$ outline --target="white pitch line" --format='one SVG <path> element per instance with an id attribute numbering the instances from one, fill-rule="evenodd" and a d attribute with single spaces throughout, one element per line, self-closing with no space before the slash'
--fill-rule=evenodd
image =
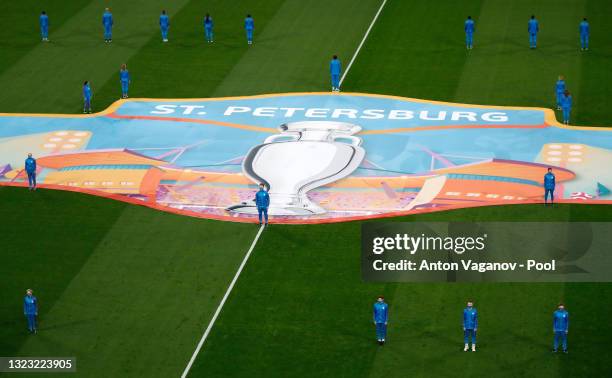
<path id="1" fill-rule="evenodd" d="M 214 325 L 215 322 L 240 275 L 250 256 L 264 228 L 263 224 L 260 228 L 249 249 L 242 261 L 234 277 L 226 291 L 225 294 L 215 312 L 195 350 L 189 362 L 181 376 L 181 378 L 186 378 L 190 370 Z"/>
<path id="2" fill-rule="evenodd" d="M 379 8 L 367 30 L 363 38 L 357 48 L 349 63 L 340 80 L 340 86 L 341 86 L 351 67 L 360 51 L 377 19 L 379 16 L 387 1 L 388 0 L 383 0 Z"/>

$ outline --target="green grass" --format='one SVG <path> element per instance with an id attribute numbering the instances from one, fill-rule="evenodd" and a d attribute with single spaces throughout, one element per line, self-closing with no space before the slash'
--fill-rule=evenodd
<path id="1" fill-rule="evenodd" d="M 446 376 L 459 374 L 477 376 L 609 376 L 612 333 L 605 309 L 612 298 L 611 284 L 365 284 L 360 277 L 359 223 L 314 226 L 272 226 L 263 235 L 192 370 L 192 376 Z M 108 200 L 70 193 L 1 188 L 0 225 L 4 234 L 0 256 L 0 355 L 77 355 L 79 376 L 179 376 L 257 230 L 253 226 L 190 219 Z M 240 1 L 143 1 L 46 0 L 37 2 L 7 2 L 2 12 L 12 18 L 0 38 L 0 111 L 74 113 L 81 109 L 80 86 L 85 79 L 93 82 L 95 110 L 101 110 L 119 98 L 118 67 L 126 61 L 133 79 L 131 97 L 206 97 L 294 91 L 328 90 L 327 65 L 331 54 L 338 54 L 346 66 L 378 7 L 379 1 L 266 0 Z M 344 84 L 344 90 L 379 93 L 447 101 L 551 107 L 555 76 L 564 73 L 575 100 L 574 124 L 609 125 L 610 113 L 604 100 L 612 95 L 609 57 L 612 52 L 612 4 L 606 1 L 411 1 L 389 0 Z M 410 217 L 401 220 L 455 220 L 612 221 L 610 206 L 575 206 L 532 206 L 478 208 Z M 550 313 L 559 299 L 565 300 L 573 317 L 569 356 L 550 356 Z M 474 298 L 481 313 L 480 351 L 476 354 L 461 354 L 460 311 L 467 297 Z M 382 292 L 392 305 L 389 344 L 380 351 L 373 343 L 373 330 L 369 322 L 372 299 Z M 33 287 L 41 302 L 41 331 L 36 337 L 26 335 L 20 300 L 26 287 Z M 113 7 L 116 25 L 113 45 L 103 44 L 100 18 L 104 5 Z M 578 52 L 577 23 L 585 14 L 592 23 L 591 52 Z M 527 49 L 526 21 L 533 12 L 539 17 L 542 30 L 537 51 Z M 476 19 L 475 49 L 467 53 L 463 44 L 462 22 L 469 13 Z M 50 44 L 40 44 L 36 20 L 43 7 L 51 16 Z M 158 12 L 165 7 L 171 17 L 170 43 L 162 45 L 157 24 Z M 200 19 L 209 11 L 216 22 L 216 44 L 205 44 Z M 246 46 L 241 22 L 248 11 L 256 18 L 255 46 Z"/>

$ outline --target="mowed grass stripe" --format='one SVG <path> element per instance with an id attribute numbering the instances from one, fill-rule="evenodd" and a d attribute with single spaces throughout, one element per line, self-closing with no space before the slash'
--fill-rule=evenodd
<path id="1" fill-rule="evenodd" d="M 118 72 L 120 65 L 125 62 L 148 41 L 153 33 L 159 33 L 158 17 L 162 8 L 167 8 L 170 13 L 179 9 L 189 0 L 176 0 L 170 4 L 161 0 L 134 0 L 113 4 L 114 23 L 112 44 L 104 44 L 101 18 L 105 5 L 94 1 L 77 13 L 54 32 L 52 41 L 32 48 L 29 52 L 0 75 L 0 84 L 2 88 L 0 92 L 0 111 L 17 112 L 67 112 L 72 113 L 82 111 L 82 81 L 89 80 L 92 84 L 94 110 L 101 110 L 104 104 L 98 103 L 97 90 L 109 80 L 118 81 Z"/>
<path id="2" fill-rule="evenodd" d="M 108 232 L 126 207 L 125 203 L 79 194 L 66 194 L 55 191 L 39 190 L 33 193 L 21 188 L 0 187 L 0 194 L 2 205 L 0 209 L 0 227 L 3 231 L 2 245 L 0 251 L 0 264 L 2 275 L 2 289 L 0 293 L 0 356 L 15 356 L 28 336 L 26 324 L 23 314 L 23 297 L 27 288 L 32 288 L 40 301 L 39 316 L 43 321 L 40 325 L 43 333 L 51 327 L 44 319 L 74 277 L 89 258 L 93 251 Z M 57 217 L 61 213 L 61 222 Z"/>
<path id="3" fill-rule="evenodd" d="M 23 356 L 77 356 L 79 373 L 84 376 L 157 376 L 162 377 L 179 376 L 203 329 L 208 322 L 257 230 L 252 224 L 238 224 L 227 227 L 226 223 L 183 217 L 136 206 L 127 206 L 110 230 L 94 249 L 89 258 L 51 309 L 41 319 L 41 332 L 34 337 L 29 337 L 17 354 Z"/>
<path id="4" fill-rule="evenodd" d="M 20 58 L 42 43 L 41 38 L 39 24 L 39 16 L 42 11 L 46 11 L 50 18 L 50 39 L 55 38 L 55 31 L 61 28 L 63 24 L 91 2 L 93 0 L 79 0 L 63 1 L 44 0 L 35 2 L 27 1 L 12 1 L 3 3 L 3 15 L 10 17 L 10 22 L 5 22 L 3 26 L 4 31 L 0 35 L 0 74 L 17 62 Z"/>
<path id="5" fill-rule="evenodd" d="M 578 112 L 574 112 L 574 118 L 577 124 L 588 125 L 612 126 L 612 122 L 609 101 L 612 96 L 612 75 L 610 71 L 610 58 L 612 54 L 612 45 L 609 41 L 612 31 L 612 25 L 609 21 L 612 17 L 612 3 L 603 0 L 599 1 L 589 0 L 586 4 L 585 14 L 591 25 L 590 50 L 583 54 L 581 67 L 580 96 L 572 98 Z M 575 38 L 576 47 L 578 44 L 578 36 L 576 33 Z"/>
<path id="6" fill-rule="evenodd" d="M 387 4 L 344 83 L 343 90 L 387 94 L 426 99 L 450 101 L 455 89 L 466 60 L 463 31 L 464 14 L 478 14 L 481 1 L 459 2 L 448 0 L 436 2 L 436 6 L 420 1 L 406 1 L 390 0 Z"/>
<path id="7" fill-rule="evenodd" d="M 481 104 L 491 104 L 515 106 L 535 106 L 556 109 L 555 86 L 558 75 L 566 76 L 567 85 L 575 98 L 583 97 L 580 89 L 582 60 L 589 57 L 580 52 L 577 44 L 579 15 L 584 13 L 586 1 L 558 1 L 546 0 L 535 3 L 523 1 L 501 3 L 493 1 L 485 1 L 480 14 L 476 19 L 477 31 L 475 35 L 475 49 L 463 53 L 467 55 L 467 61 L 462 72 L 460 80 L 452 101 Z M 538 36 L 538 47 L 534 50 L 528 48 L 527 22 L 532 14 L 536 15 L 540 23 L 540 32 Z M 573 115 L 578 116 L 584 110 L 578 106 L 573 106 Z M 557 119 L 562 120 L 560 112 Z"/>
<path id="8" fill-rule="evenodd" d="M 254 43 L 214 92 L 213 96 L 222 96 L 299 91 L 326 91 L 331 90 L 329 70 L 329 62 L 334 54 L 338 55 L 346 66 L 380 4 L 375 0 L 362 1 L 357 4 L 347 0 L 330 1 L 320 0 L 286 0 L 264 30 L 256 36 Z M 350 16 L 346 15 L 350 8 Z"/>
<path id="9" fill-rule="evenodd" d="M 180 12 L 172 14 L 169 37 L 170 42 L 163 44 L 158 33 L 151 37 L 144 47 L 135 54 L 127 61 L 132 79 L 130 97 L 171 98 L 211 97 L 224 79 L 229 75 L 233 68 L 253 46 L 247 46 L 244 28 L 244 18 L 249 12 L 255 18 L 255 37 L 256 41 L 283 3 L 283 0 L 235 1 L 229 7 L 226 1 L 216 0 L 205 3 L 193 0 L 186 4 Z M 120 97 L 120 86 L 118 80 L 108 80 L 105 86 L 98 91 L 98 101 L 106 107 Z M 206 13 L 210 13 L 214 22 L 215 43 L 210 44 L 205 42 L 203 24 L 203 18 Z M 258 64 L 257 59 L 249 61 L 252 64 Z"/>
<path id="10" fill-rule="evenodd" d="M 609 341 L 612 327 L 598 307 L 612 296 L 611 285 L 565 284 L 389 284 L 362 283 L 360 273 L 359 222 L 316 226 L 273 226 L 266 231 L 213 332 L 207 341 L 208 346 L 192 370 L 193 375 L 264 376 L 447 376 L 456 371 L 465 371 L 467 375 L 514 376 L 536 372 L 540 376 L 556 376 L 558 370 L 573 375 L 605 376 L 609 368 L 602 360 L 597 365 L 598 351 Z M 564 221 L 612 220 L 612 214 L 605 206 L 563 205 L 552 208 L 536 205 L 468 209 L 401 218 L 395 221 Z M 569 360 L 551 356 L 551 314 L 560 299 L 567 302 L 573 317 L 570 343 L 572 350 Z M 475 354 L 462 352 L 461 311 L 469 297 L 474 299 L 480 312 L 479 351 Z M 391 306 L 388 345 L 381 349 L 374 342 L 374 329 L 371 323 L 371 304 L 378 294 L 386 295 Z"/>

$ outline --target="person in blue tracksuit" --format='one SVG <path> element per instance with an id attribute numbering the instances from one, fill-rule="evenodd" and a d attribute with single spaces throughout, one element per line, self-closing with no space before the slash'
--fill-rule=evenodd
<path id="1" fill-rule="evenodd" d="M 548 168 L 547 172 L 544 177 L 545 200 L 545 204 L 547 204 L 548 197 L 550 194 L 550 203 L 553 204 L 554 202 L 554 192 L 556 183 L 555 178 L 555 176 L 552 171 L 552 168 Z"/>
<path id="2" fill-rule="evenodd" d="M 579 27 L 581 49 L 581 51 L 585 51 L 588 50 L 589 46 L 589 35 L 590 31 L 589 24 L 586 17 L 585 19 L 584 17 L 583 21 L 580 22 Z"/>
<path id="3" fill-rule="evenodd" d="M 205 17 L 203 22 L 204 26 L 205 34 L 206 41 L 209 43 L 213 43 L 214 39 L 213 29 L 214 27 L 214 23 L 212 17 L 207 13 Z"/>
<path id="4" fill-rule="evenodd" d="M 531 49 L 535 49 L 537 45 L 537 35 L 539 31 L 539 24 L 537 20 L 533 14 L 528 22 L 529 43 Z"/>
<path id="5" fill-rule="evenodd" d="M 41 33 L 41 37 L 42 41 L 47 42 L 49 41 L 48 38 L 49 18 L 45 11 L 42 11 L 40 17 L 39 16 L 39 21 Z"/>
<path id="6" fill-rule="evenodd" d="M 105 11 L 103 15 L 102 22 L 104 29 L 104 39 L 106 43 L 108 43 L 112 42 L 112 35 L 113 17 L 110 8 L 105 8 Z"/>
<path id="7" fill-rule="evenodd" d="M 253 42 L 254 21 L 250 14 L 248 14 L 245 19 L 244 24 L 245 29 L 247 38 L 247 42 L 250 46 Z"/>
<path id="8" fill-rule="evenodd" d="M 27 289 L 26 294 L 23 301 L 23 306 L 24 314 L 27 320 L 28 327 L 29 333 L 37 333 L 37 329 L 36 318 L 38 315 L 38 302 L 31 289 Z"/>
<path id="9" fill-rule="evenodd" d="M 476 350 L 476 336 L 478 325 L 478 317 L 477 310 L 473 306 L 473 301 L 468 301 L 467 306 L 463 311 L 463 319 L 464 341 L 464 351 L 469 351 L 469 342 L 471 337 L 472 351 L 475 352 Z"/>
<path id="10" fill-rule="evenodd" d="M 29 153 L 28 156 L 25 161 L 25 170 L 28 177 L 29 189 L 30 190 L 36 190 L 36 160 L 32 157 L 32 153 Z"/>
<path id="11" fill-rule="evenodd" d="M 569 91 L 566 89 L 563 96 L 562 101 L 563 123 L 567 125 L 569 124 L 571 110 L 572 104 L 572 97 Z"/>
<path id="12" fill-rule="evenodd" d="M 560 342 L 562 345 L 562 349 L 564 353 L 568 353 L 567 342 L 567 337 L 569 326 L 569 314 L 567 310 L 565 310 L 564 304 L 560 303 L 557 310 L 553 314 L 553 331 L 554 335 L 553 348 L 553 352 L 557 352 L 559 344 Z"/>
<path id="13" fill-rule="evenodd" d="M 376 335 L 378 344 L 382 346 L 386 340 L 387 327 L 388 321 L 388 304 L 384 302 L 384 296 L 379 296 L 373 306 L 373 319 L 376 329 Z"/>
<path id="14" fill-rule="evenodd" d="M 121 68 L 120 69 L 120 79 L 122 95 L 122 98 L 128 98 L 128 95 L 129 85 L 131 82 L 130 75 L 128 70 L 126 64 L 122 64 Z"/>
<path id="15" fill-rule="evenodd" d="M 466 45 L 467 49 L 472 49 L 473 47 L 473 35 L 475 31 L 475 24 L 470 15 L 469 17 L 468 15 L 467 19 L 464 24 L 464 28 L 466 36 Z"/>
<path id="16" fill-rule="evenodd" d="M 161 31 L 162 39 L 163 42 L 168 42 L 168 32 L 170 24 L 169 16 L 167 15 L 165 10 L 162 10 L 162 12 L 159 19 L 159 23 Z"/>
<path id="17" fill-rule="evenodd" d="M 331 77 L 332 91 L 339 91 L 340 89 L 341 63 L 337 56 L 335 54 L 330 62 L 330 73 Z"/>
<path id="18" fill-rule="evenodd" d="M 90 85 L 88 81 L 85 81 L 83 85 L 82 92 L 83 92 L 84 106 L 83 113 L 91 113 L 91 103 L 92 93 Z"/>
<path id="19" fill-rule="evenodd" d="M 265 186 L 262 182 L 259 186 L 260 188 L 255 197 L 255 202 L 257 207 L 259 218 L 259 224 L 262 225 L 262 215 L 264 219 L 266 227 L 268 224 L 268 209 L 270 202 L 270 198 L 268 193 L 265 189 Z"/>
<path id="20" fill-rule="evenodd" d="M 564 76 L 560 75 L 556 84 L 555 88 L 556 94 L 557 110 L 561 110 L 562 108 L 562 101 L 566 88 L 566 84 L 564 78 Z"/>

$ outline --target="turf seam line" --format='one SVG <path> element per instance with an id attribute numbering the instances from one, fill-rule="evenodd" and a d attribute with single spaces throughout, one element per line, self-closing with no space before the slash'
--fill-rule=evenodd
<path id="1" fill-rule="evenodd" d="M 341 86 L 351 67 L 360 51 L 368 36 L 376 21 L 385 5 L 388 0 L 383 0 L 378 10 L 368 28 L 363 38 L 357 48 L 341 78 L 339 84 Z"/>
<path id="2" fill-rule="evenodd" d="M 181 378 L 186 378 L 191 368 L 203 346 L 214 325 L 214 324 L 239 277 L 264 229 L 264 225 L 261 225 L 250 247 L 242 261 L 238 269 L 226 291 L 210 322 L 209 323 L 192 356 L 181 376 Z"/>

